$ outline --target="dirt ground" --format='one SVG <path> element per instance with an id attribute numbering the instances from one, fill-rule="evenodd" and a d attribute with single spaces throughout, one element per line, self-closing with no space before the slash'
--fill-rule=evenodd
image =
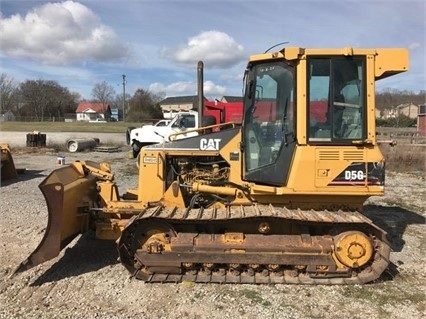
<path id="1" fill-rule="evenodd" d="M 48 150 L 32 153 L 17 149 L 13 156 L 16 168 L 26 168 L 26 173 L 13 180 L 3 182 L 0 189 L 1 198 L 0 241 L 1 246 L 0 283 L 0 318 L 264 318 L 419 318 L 425 318 L 426 258 L 425 224 L 426 210 L 424 172 L 413 174 L 387 172 L 387 196 L 370 198 L 365 204 L 365 213 L 379 226 L 388 232 L 392 248 L 390 267 L 376 283 L 360 286 L 239 285 L 219 284 L 196 284 L 189 282 L 174 284 L 149 284 L 130 278 L 124 267 L 117 262 L 117 254 L 114 243 L 95 240 L 93 233 L 89 232 L 75 239 L 57 258 L 10 278 L 12 272 L 20 262 L 29 256 L 41 240 L 47 223 L 47 207 L 37 185 L 57 166 L 56 159 L 59 154 Z M 106 160 L 110 161 L 120 189 L 137 186 L 135 161 L 127 156 L 128 147 L 123 147 L 120 152 L 112 153 L 90 152 L 64 154 L 66 164 L 76 159 Z"/>

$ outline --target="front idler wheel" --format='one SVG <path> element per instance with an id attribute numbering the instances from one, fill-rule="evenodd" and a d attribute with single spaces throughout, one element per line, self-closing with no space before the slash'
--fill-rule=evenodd
<path id="1" fill-rule="evenodd" d="M 374 249 L 372 241 L 367 235 L 359 231 L 347 231 L 349 232 L 344 232 L 338 235 L 334 238 L 335 248 L 335 255 L 340 262 L 345 266 L 355 269 L 359 268 L 367 264 L 371 260 L 374 253 Z"/>
<path id="2" fill-rule="evenodd" d="M 164 251 L 169 249 L 170 245 L 171 237 L 175 237 L 176 233 L 172 227 L 166 222 L 158 220 L 136 219 L 127 225 L 118 241 L 118 250 L 121 262 L 128 270 L 132 275 L 145 281 L 151 273 L 145 266 L 142 260 L 136 258 L 136 254 L 139 249 L 150 254 L 160 254 Z"/>

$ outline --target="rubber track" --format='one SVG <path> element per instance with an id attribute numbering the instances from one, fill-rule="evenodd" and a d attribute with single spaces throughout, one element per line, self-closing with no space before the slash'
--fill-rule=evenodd
<path id="1" fill-rule="evenodd" d="M 271 272 L 267 275 L 256 273 L 253 277 L 245 273 L 234 275 L 231 270 L 222 273 L 216 272 L 209 274 L 202 271 L 196 273 L 176 274 L 152 274 L 145 282 L 178 282 L 187 281 L 205 283 L 213 283 L 282 284 L 318 284 L 325 285 L 348 284 L 362 284 L 377 280 L 389 264 L 390 247 L 386 239 L 386 232 L 378 227 L 366 216 L 356 211 L 326 211 L 304 210 L 297 209 L 291 210 L 285 207 L 262 205 L 255 205 L 249 206 L 229 207 L 225 209 L 194 209 L 170 208 L 159 206 L 146 209 L 130 220 L 126 227 L 137 220 L 153 218 L 160 219 L 173 223 L 189 221 L 193 222 L 198 220 L 202 222 L 211 221 L 236 220 L 257 217 L 270 217 L 286 219 L 290 221 L 297 221 L 314 223 L 355 224 L 367 226 L 375 237 L 375 254 L 370 265 L 355 276 L 349 277 L 323 278 L 316 277 L 312 278 L 307 274 L 301 273 L 297 276 L 287 275 L 278 275 Z"/>

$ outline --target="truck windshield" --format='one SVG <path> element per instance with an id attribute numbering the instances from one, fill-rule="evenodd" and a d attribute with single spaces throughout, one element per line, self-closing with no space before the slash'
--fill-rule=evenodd
<path id="1" fill-rule="evenodd" d="M 353 140 L 365 140 L 365 83 L 364 79 L 365 73 L 365 62 L 363 57 L 313 57 L 308 59 L 309 84 L 308 95 L 308 113 L 309 121 L 308 130 L 309 142 L 318 143 L 349 143 Z"/>
<path id="2" fill-rule="evenodd" d="M 246 87 L 244 117 L 243 140 L 244 147 L 245 167 L 246 172 L 252 171 L 264 166 L 274 164 L 283 145 L 287 142 L 288 138 L 294 138 L 294 114 L 293 110 L 294 104 L 294 68 L 282 62 L 277 61 L 264 64 L 254 64 L 249 66 L 248 74 L 246 80 Z"/>
<path id="3" fill-rule="evenodd" d="M 189 114 L 182 114 L 184 115 L 179 115 L 178 119 L 172 124 L 172 127 L 175 128 L 185 129 L 186 128 L 195 128 L 196 126 L 195 115 Z"/>

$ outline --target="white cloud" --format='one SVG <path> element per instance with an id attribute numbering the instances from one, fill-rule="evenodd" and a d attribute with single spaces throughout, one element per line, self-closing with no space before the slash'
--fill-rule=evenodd
<path id="1" fill-rule="evenodd" d="M 191 67 L 196 66 L 198 61 L 201 59 L 208 68 L 228 68 L 238 64 L 241 60 L 245 58 L 244 47 L 236 42 L 232 37 L 225 33 L 217 31 L 205 31 L 207 32 L 202 32 L 196 36 L 189 39 L 186 45 L 176 49 L 174 48 L 164 48 L 161 53 L 163 57 L 170 58 L 176 63 L 186 65 Z"/>
<path id="2" fill-rule="evenodd" d="M 225 87 L 214 84 L 212 81 L 205 81 L 204 84 L 204 94 L 207 96 L 221 96 L 226 95 L 227 90 Z"/>
<path id="3" fill-rule="evenodd" d="M 169 97 L 172 96 L 176 96 L 193 95 L 196 90 L 196 86 L 194 83 L 188 82 L 177 82 L 167 85 L 157 82 L 155 83 L 150 84 L 148 90 L 153 93 L 155 94 L 159 94 L 164 95 Z"/>
<path id="4" fill-rule="evenodd" d="M 152 83 L 149 87 L 149 91 L 155 94 L 163 94 L 166 96 L 173 96 L 196 95 L 197 93 L 197 84 L 194 82 L 177 82 L 166 85 L 165 84 L 156 82 L 157 83 Z M 209 98 L 215 96 L 221 96 L 226 95 L 227 91 L 225 87 L 215 84 L 211 81 L 204 81 L 204 95 Z"/>
<path id="5" fill-rule="evenodd" d="M 409 44 L 408 48 L 411 50 L 415 50 L 419 48 L 421 48 L 421 44 L 417 42 L 415 42 L 410 44 Z"/>
<path id="6" fill-rule="evenodd" d="M 60 3 L 48 3 L 34 9 L 23 16 L 16 14 L 8 18 L 0 17 L 0 26 L 1 50 L 8 56 L 24 59 L 30 59 L 51 65 L 65 65 L 77 62 L 84 62 L 88 60 L 93 60 L 101 62 L 115 62 L 125 59 L 129 53 L 127 45 L 122 42 L 112 29 L 101 23 L 100 19 L 92 11 L 82 4 L 72 1 L 68 1 Z"/>

